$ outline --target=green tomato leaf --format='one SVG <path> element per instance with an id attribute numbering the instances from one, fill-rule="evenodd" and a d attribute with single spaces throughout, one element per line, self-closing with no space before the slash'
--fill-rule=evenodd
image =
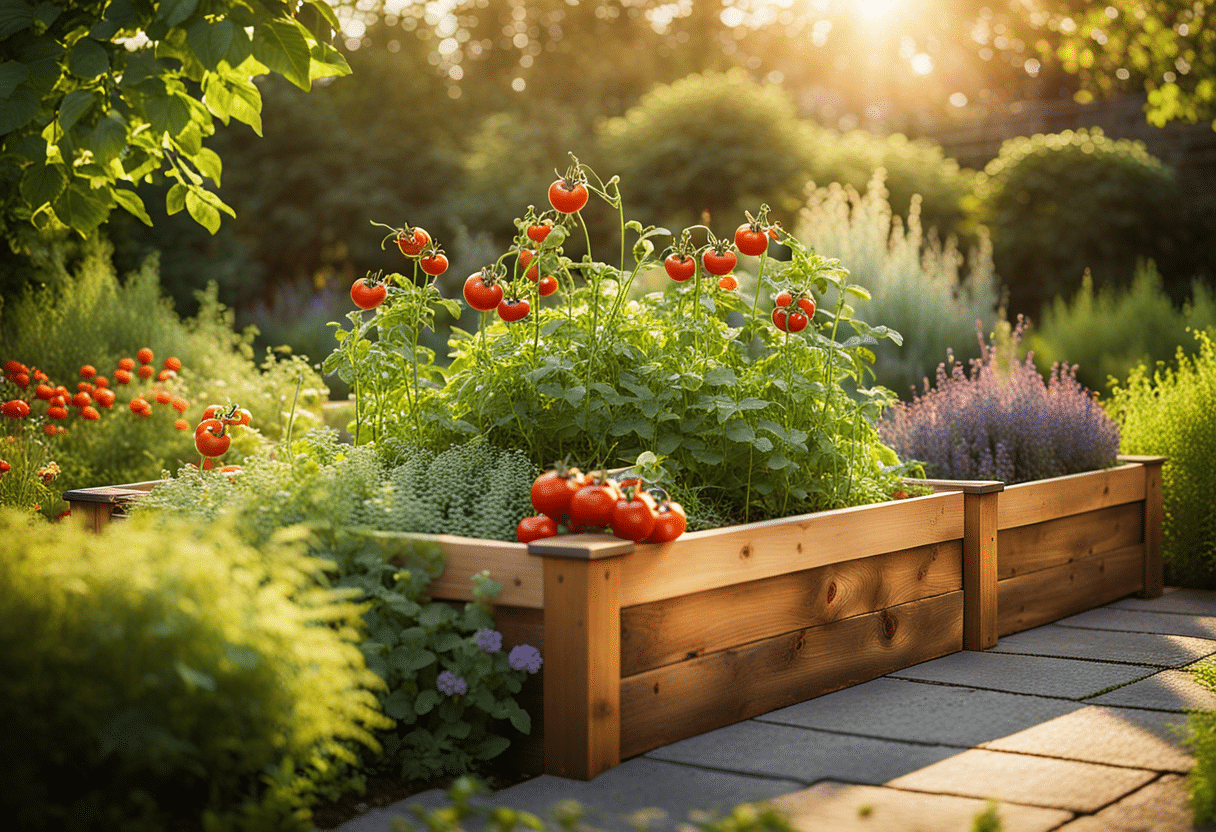
<path id="1" fill-rule="evenodd" d="M 67 64 L 69 71 L 80 78 L 92 79 L 109 72 L 110 68 L 109 54 L 104 46 L 92 39 L 86 37 L 79 40 L 68 53 Z"/>
<path id="2" fill-rule="evenodd" d="M 153 223 L 145 208 L 143 201 L 135 191 L 119 188 L 115 188 L 113 194 L 116 204 L 139 219 L 146 225 L 150 227 Z"/>
<path id="3" fill-rule="evenodd" d="M 29 207 L 35 211 L 47 204 L 55 201 L 63 192 L 67 185 L 68 175 L 60 165 L 31 165 L 25 172 L 20 185 L 20 192 Z"/>
<path id="4" fill-rule="evenodd" d="M 299 27 L 293 21 L 271 20 L 255 27 L 252 46 L 252 55 L 272 71 L 280 74 L 298 87 L 306 91 L 311 88 L 310 71 L 311 56 L 308 44 Z"/>

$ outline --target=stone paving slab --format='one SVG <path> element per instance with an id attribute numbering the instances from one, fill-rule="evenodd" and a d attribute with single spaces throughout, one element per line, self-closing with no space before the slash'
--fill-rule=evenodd
<path id="1" fill-rule="evenodd" d="M 898 788 L 996 800 L 1091 814 L 1158 777 L 1157 772 L 981 749 L 972 749 L 930 766 L 892 780 L 888 785 Z"/>
<path id="2" fill-rule="evenodd" d="M 964 687 L 954 687 L 886 677 L 882 677 L 866 683 L 832 693 L 757 717 L 761 721 L 889 739 L 970 747 L 1011 734 L 1085 707 L 1077 702 Z"/>
<path id="3" fill-rule="evenodd" d="M 1184 776 L 1167 774 L 1093 815 L 1081 817 L 1061 827 L 1057 832 L 1191 832 L 1195 829 L 1211 830 L 1213 826 L 1193 827 Z"/>
<path id="4" fill-rule="evenodd" d="M 1211 639 L 1216 638 L 1216 616 L 1209 616 L 1104 607 L 1095 609 L 1062 619 L 1056 623 L 1061 626 L 1093 629 L 1130 631 Z"/>
<path id="5" fill-rule="evenodd" d="M 1086 701 L 1095 704 L 1182 712 L 1191 709 L 1216 710 L 1216 694 L 1196 681 L 1192 674 L 1182 670 L 1164 670 L 1149 677 L 1093 698 Z"/>
<path id="6" fill-rule="evenodd" d="M 889 676 L 1016 693 L 1077 699 L 1088 697 L 1114 686 L 1127 684 L 1149 675 L 1152 671 L 1145 667 L 995 652 L 962 651 L 897 671 Z"/>
<path id="7" fill-rule="evenodd" d="M 1133 632 L 1107 631 L 1050 625 L 1003 637 L 989 652 L 1014 653 L 1143 664 L 1159 667 L 1184 667 L 1205 656 L 1216 653 L 1216 640 Z"/>
<path id="8" fill-rule="evenodd" d="M 1110 605 L 1112 607 L 1121 609 L 1140 610 L 1164 613 L 1175 613 L 1208 616 L 1216 616 L 1216 592 L 1190 589 L 1177 589 L 1157 599 L 1145 599 L 1129 598 Z"/>
<path id="9" fill-rule="evenodd" d="M 982 748 L 1112 765 L 1185 773 L 1194 768 L 1194 760 L 1182 745 L 1177 726 L 1185 722 L 1185 716 L 1164 712 L 1090 706 L 1005 737 L 985 743 Z"/>
<path id="10" fill-rule="evenodd" d="M 808 784 L 827 778 L 876 785 L 959 753 L 958 749 L 945 746 L 908 743 L 798 728 L 748 720 L 648 752 L 646 757 L 760 776 L 784 778 Z"/>
<path id="11" fill-rule="evenodd" d="M 804 790 L 777 798 L 771 802 L 789 817 L 792 826 L 802 832 L 900 832 L 965 832 L 971 830 L 975 817 L 988 809 L 988 801 L 973 798 L 912 792 L 889 788 L 824 781 Z M 1002 803 L 996 808 L 1003 832 L 1047 832 L 1072 818 L 1072 813 L 1061 810 Z"/>

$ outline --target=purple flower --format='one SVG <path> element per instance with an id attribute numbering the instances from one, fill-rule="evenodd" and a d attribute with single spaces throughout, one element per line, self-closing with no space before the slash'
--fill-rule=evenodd
<path id="1" fill-rule="evenodd" d="M 502 647 L 502 634 L 497 631 L 489 629 L 480 629 L 474 635 L 474 642 L 484 653 L 497 653 L 501 651 Z"/>
<path id="2" fill-rule="evenodd" d="M 538 650 L 530 645 L 520 645 L 513 648 L 508 657 L 508 661 L 511 668 L 517 670 L 525 670 L 532 675 L 538 672 L 542 664 L 542 659 Z"/>
<path id="3" fill-rule="evenodd" d="M 444 694 L 450 696 L 462 695 L 467 693 L 468 686 L 465 680 L 449 670 L 445 670 L 438 675 L 436 682 L 436 686 L 439 691 Z"/>

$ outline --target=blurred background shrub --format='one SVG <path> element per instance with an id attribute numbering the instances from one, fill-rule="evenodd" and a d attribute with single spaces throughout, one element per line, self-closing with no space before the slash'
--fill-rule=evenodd
<path id="1" fill-rule="evenodd" d="M 972 251 L 968 268 L 955 238 L 924 234 L 921 223 L 921 198 L 912 194 L 905 212 L 906 222 L 895 212 L 885 185 L 886 171 L 880 168 L 870 179 L 862 195 L 850 185 L 835 184 L 810 191 L 793 232 L 797 238 L 825 256 L 839 259 L 851 275 L 851 281 L 865 286 L 872 299 L 852 301 L 862 319 L 894 328 L 903 336 L 902 346 L 886 341 L 871 346 L 877 358 L 874 368 L 877 381 L 906 399 L 931 377 L 952 348 L 958 361 L 980 356 L 976 333 L 977 320 L 987 332 L 996 318 L 997 287 L 986 237 L 981 234 L 979 245 Z"/>
<path id="2" fill-rule="evenodd" d="M 6 600 L 0 622 L 0 703 L 9 717 L 0 744 L 6 786 L 0 793 L 0 811 L 22 830 L 158 830 L 188 828 L 309 830 L 311 803 L 356 785 L 357 748 L 377 746 L 370 732 L 384 724 L 373 692 L 381 681 L 368 670 L 353 639 L 359 628 L 359 608 L 344 594 L 318 590 L 326 563 L 305 556 L 298 545 L 279 539 L 255 550 L 217 524 L 123 522 L 98 536 L 68 524 L 52 526 L 9 511 L 0 511 L 0 595 Z"/>

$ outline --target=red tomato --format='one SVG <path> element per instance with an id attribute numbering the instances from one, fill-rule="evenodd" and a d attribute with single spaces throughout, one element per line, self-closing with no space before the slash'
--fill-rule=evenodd
<path id="1" fill-rule="evenodd" d="M 786 324 L 789 332 L 794 333 L 800 332 L 807 327 L 809 320 L 806 315 L 799 311 L 788 313 Z"/>
<path id="2" fill-rule="evenodd" d="M 584 484 L 583 474 L 577 469 L 570 469 L 564 472 L 553 470 L 546 472 L 535 480 L 531 489 L 531 503 L 538 512 L 562 522 L 569 518 L 571 498 Z"/>
<path id="3" fill-rule="evenodd" d="M 121 368 L 115 370 L 113 374 L 115 381 L 121 384 L 126 384 L 130 382 L 131 378 L 130 372 L 126 369 Z"/>
<path id="4" fill-rule="evenodd" d="M 97 376 L 94 380 L 96 387 L 101 388 L 105 388 L 109 387 L 109 381 L 106 377 L 102 376 Z"/>
<path id="5" fill-rule="evenodd" d="M 787 331 L 787 314 L 785 310 L 781 308 L 773 309 L 772 320 L 776 328 L 781 331 Z"/>
<path id="6" fill-rule="evenodd" d="M 728 291 L 734 291 L 738 286 L 737 278 L 732 274 L 726 274 L 720 278 L 718 284 L 719 288 Z"/>
<path id="7" fill-rule="evenodd" d="M 419 265 L 422 270 L 429 275 L 436 276 L 444 273 L 447 269 L 449 264 L 448 259 L 442 252 L 437 252 L 423 257 L 419 261 Z"/>
<path id="8" fill-rule="evenodd" d="M 374 309 L 384 301 L 387 295 L 387 288 L 382 284 L 375 284 L 369 283 L 367 278 L 360 278 L 353 283 L 350 292 L 352 300 L 359 308 L 366 310 Z"/>
<path id="9" fill-rule="evenodd" d="M 619 491 L 611 484 L 594 482 L 585 485 L 574 494 L 570 503 L 570 516 L 572 521 L 584 526 L 605 525 L 611 522 L 619 496 Z"/>
<path id="10" fill-rule="evenodd" d="M 530 311 L 530 304 L 524 299 L 503 299 L 498 305 L 497 310 L 501 319 L 507 322 L 515 322 L 523 319 L 527 317 Z"/>
<path id="11" fill-rule="evenodd" d="M 808 297 L 802 297 L 798 299 L 797 304 L 809 318 L 813 317 L 816 310 L 816 306 L 814 300 Z"/>
<path id="12" fill-rule="evenodd" d="M 402 254 L 410 257 L 417 256 L 431 240 L 429 234 L 420 227 L 402 229 L 397 236 L 396 241 Z"/>
<path id="13" fill-rule="evenodd" d="M 18 373 L 11 376 L 10 380 L 15 384 L 22 389 L 26 389 L 28 387 L 30 380 L 29 375 L 25 373 Z"/>
<path id="14" fill-rule="evenodd" d="M 11 464 L 4 460 L 0 460 L 0 475 L 4 474 L 11 470 Z"/>
<path id="15" fill-rule="evenodd" d="M 151 405 L 147 400 L 139 396 L 138 396 L 129 401 L 129 409 L 135 413 L 140 413 L 146 409 L 150 411 Z"/>
<path id="16" fill-rule="evenodd" d="M 551 295 L 557 291 L 559 287 L 556 278 L 549 276 L 545 276 L 539 280 L 538 287 L 538 292 L 541 297 L 546 297 Z"/>
<path id="17" fill-rule="evenodd" d="M 550 517 L 543 514 L 533 517 L 524 517 L 517 526 L 517 539 L 522 543 L 527 543 L 534 540 L 556 536 L 558 532 L 557 522 Z"/>
<path id="18" fill-rule="evenodd" d="M 89 406 L 92 402 L 92 397 L 86 392 L 82 391 L 75 394 L 72 399 L 72 405 L 78 408 L 83 408 Z"/>
<path id="19" fill-rule="evenodd" d="M 734 237 L 735 245 L 741 253 L 751 256 L 757 256 L 766 251 L 769 239 L 766 233 L 757 226 L 745 222 L 737 228 Z"/>
<path id="20" fill-rule="evenodd" d="M 719 276 L 730 273 L 735 267 L 737 263 L 737 257 L 734 252 L 729 249 L 718 250 L 710 249 L 704 253 L 702 259 L 705 270 L 711 274 Z"/>
<path id="21" fill-rule="evenodd" d="M 775 305 L 780 308 L 784 308 L 790 306 L 793 302 L 793 298 L 790 292 L 786 291 L 782 291 L 776 296 Z"/>
<path id="22" fill-rule="evenodd" d="M 19 361 L 13 360 L 7 360 L 3 366 L 3 370 L 6 375 L 11 375 L 19 373 L 28 373 L 29 371 L 27 367 Z"/>
<path id="23" fill-rule="evenodd" d="M 689 255 L 672 253 L 665 259 L 664 266 L 670 278 L 678 282 L 686 281 L 694 275 L 696 270 L 696 260 Z"/>
<path id="24" fill-rule="evenodd" d="M 226 431 L 225 425 L 219 419 L 204 419 L 195 430 L 195 446 L 202 457 L 218 457 L 222 455 L 229 449 L 231 442 L 231 437 Z"/>
<path id="25" fill-rule="evenodd" d="M 49 401 L 55 394 L 54 388 L 45 384 L 37 384 L 35 391 L 35 396 L 40 399 Z"/>
<path id="26" fill-rule="evenodd" d="M 521 268 L 526 269 L 525 275 L 533 282 L 539 281 L 539 264 L 533 264 L 532 262 L 535 257 L 535 252 L 525 249 L 519 252 L 518 259 Z"/>
<path id="27" fill-rule="evenodd" d="M 60 420 L 67 419 L 69 414 L 64 406 L 57 405 L 53 405 L 49 407 L 48 406 L 46 414 L 49 418 Z"/>
<path id="28" fill-rule="evenodd" d="M 13 418 L 24 418 L 28 416 L 30 412 L 30 406 L 23 400 L 15 399 L 6 402 L 0 406 L 0 412 L 5 416 Z"/>
<path id="29" fill-rule="evenodd" d="M 154 358 L 154 353 L 150 348 L 144 347 L 137 352 L 137 359 L 142 364 L 150 364 Z"/>
<path id="30" fill-rule="evenodd" d="M 93 394 L 98 405 L 109 408 L 114 404 L 117 395 L 111 390 L 107 388 L 100 388 Z"/>
<path id="31" fill-rule="evenodd" d="M 81 415 L 87 420 L 100 420 L 100 415 L 98 410 L 91 406 L 86 406 L 81 409 Z"/>
<path id="32" fill-rule="evenodd" d="M 495 283 L 487 282 L 484 272 L 479 272 L 470 276 L 466 281 L 463 288 L 464 298 L 471 308 L 480 311 L 489 311 L 497 308 L 503 297 L 503 291 L 501 286 Z"/>
<path id="33" fill-rule="evenodd" d="M 548 195 L 551 205 L 558 211 L 565 214 L 576 213 L 584 207 L 588 200 L 589 195 L 586 187 L 583 183 L 562 179 L 558 179 L 549 186 Z"/>
<path id="34" fill-rule="evenodd" d="M 528 238 L 537 243 L 543 242 L 552 230 L 553 225 L 551 220 L 545 219 L 536 224 L 530 225 L 525 232 Z"/>
<path id="35" fill-rule="evenodd" d="M 645 542 L 657 543 L 668 542 L 676 539 L 685 531 L 687 524 L 685 512 L 680 504 L 664 501 L 657 506 L 654 529 Z"/>
<path id="36" fill-rule="evenodd" d="M 614 536 L 622 539 L 640 542 L 646 539 L 653 531 L 656 519 L 654 500 L 645 491 L 635 490 L 631 499 L 621 499 L 616 502 L 610 522 L 610 526 Z"/>

